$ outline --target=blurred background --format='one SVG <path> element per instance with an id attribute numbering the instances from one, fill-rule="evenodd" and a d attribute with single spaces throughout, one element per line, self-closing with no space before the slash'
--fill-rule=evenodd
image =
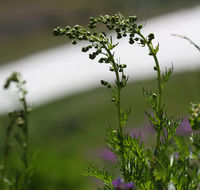
<path id="1" fill-rule="evenodd" d="M 81 175 L 82 170 L 87 167 L 89 163 L 97 163 L 101 165 L 108 165 L 112 168 L 115 161 L 112 154 L 106 149 L 105 140 L 106 127 L 110 124 L 114 128 L 116 124 L 116 114 L 114 105 L 110 101 L 110 92 L 102 88 L 97 88 L 84 91 L 80 93 L 65 97 L 34 108 L 30 116 L 30 134 L 31 152 L 38 152 L 33 162 L 34 171 L 33 180 L 30 189 L 36 190 L 72 189 L 81 190 L 96 189 L 96 181 Z M 108 0 L 61 0 L 57 1 L 49 0 L 44 1 L 34 0 L 27 1 L 23 0 L 14 1 L 10 0 L 0 0 L 0 64 L 4 66 L 31 54 L 35 53 L 68 43 L 67 38 L 55 38 L 52 34 L 52 29 L 59 25 L 62 26 L 78 24 L 87 26 L 89 17 L 107 14 L 111 15 L 119 12 L 125 15 L 137 15 L 140 21 L 153 17 L 158 17 L 163 14 L 200 5 L 199 0 Z M 199 83 L 200 75 L 200 69 L 193 72 L 185 72 L 174 75 L 167 86 L 167 90 L 165 91 L 164 100 L 168 111 L 178 117 L 185 118 L 188 114 L 188 106 L 191 101 L 199 101 L 200 93 Z M 129 106 L 133 106 L 133 111 L 127 125 L 130 133 L 142 133 L 144 140 L 148 140 L 148 135 L 153 133 L 145 117 L 144 110 L 146 109 L 146 105 L 142 96 L 142 87 L 149 89 L 155 88 L 155 80 L 148 79 L 130 83 L 124 91 L 123 102 L 124 107 Z M 4 133 L 4 128 L 8 122 L 7 115 L 1 115 L 0 127 L 2 137 Z M 184 135 L 189 132 L 187 120 L 184 120 L 183 129 Z"/>

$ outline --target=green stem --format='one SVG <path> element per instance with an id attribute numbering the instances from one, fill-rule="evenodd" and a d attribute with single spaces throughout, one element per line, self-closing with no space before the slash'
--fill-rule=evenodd
<path id="1" fill-rule="evenodd" d="M 112 65 L 114 68 L 115 73 L 116 77 L 117 93 L 117 110 L 118 118 L 118 122 L 120 137 L 121 151 L 122 165 L 122 169 L 125 181 L 127 181 L 126 172 L 125 162 L 124 151 L 125 153 L 123 142 L 124 141 L 123 138 L 123 129 L 121 119 L 121 94 L 120 79 L 118 69 L 112 54 L 109 49 L 109 47 L 108 49 L 105 45 L 103 46 L 108 54 L 108 56 L 111 60 Z"/>
<path id="2" fill-rule="evenodd" d="M 158 113 L 158 117 L 160 118 L 162 117 L 162 113 L 161 102 L 162 96 L 161 79 L 161 72 L 159 62 L 154 49 L 152 43 L 149 43 L 143 35 L 139 32 L 136 33 L 144 40 L 148 47 L 154 59 L 154 61 L 156 65 L 157 77 L 158 93 L 158 107 L 157 111 Z M 159 151 L 160 148 L 160 139 L 161 135 L 160 130 L 158 130 L 157 137 L 157 147 Z M 159 125 L 161 128 L 162 124 L 162 120 L 159 120 Z"/>
<path id="3" fill-rule="evenodd" d="M 24 157 L 25 173 L 25 182 L 27 185 L 28 179 L 27 170 L 29 166 L 28 159 L 28 110 L 27 103 L 25 98 L 24 96 L 22 100 L 24 111 L 24 130 L 23 130 L 25 138 L 24 147 Z"/>
<path id="4" fill-rule="evenodd" d="M 16 120 L 16 118 L 13 118 L 10 123 L 7 127 L 6 132 L 5 143 L 4 148 L 3 161 L 3 165 L 2 174 L 0 182 L 0 187 L 3 187 L 3 181 L 5 177 L 5 172 L 7 167 L 7 163 L 9 152 L 9 147 L 10 149 L 9 142 L 10 137 L 12 130 L 12 128 Z"/>

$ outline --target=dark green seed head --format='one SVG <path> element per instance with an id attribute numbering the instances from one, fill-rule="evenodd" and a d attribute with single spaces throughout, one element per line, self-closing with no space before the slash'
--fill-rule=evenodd
<path id="1" fill-rule="evenodd" d="M 101 84 L 105 86 L 109 85 L 107 84 L 109 83 L 103 80 L 101 80 Z"/>
<path id="2" fill-rule="evenodd" d="M 126 64 L 122 64 L 118 66 L 121 68 L 126 68 Z"/>
<path id="3" fill-rule="evenodd" d="M 109 84 L 108 83 L 107 88 L 111 88 L 111 85 Z"/>
<path id="4" fill-rule="evenodd" d="M 77 44 L 76 40 L 73 40 L 72 43 L 74 45 L 76 45 Z"/>
<path id="5" fill-rule="evenodd" d="M 129 38 L 129 44 L 134 44 L 134 39 L 133 38 Z"/>
<path id="6" fill-rule="evenodd" d="M 76 25 L 74 26 L 75 30 L 77 30 L 81 27 L 78 25 Z"/>
<path id="7" fill-rule="evenodd" d="M 140 39 L 137 37 L 133 40 L 138 41 Z"/>
<path id="8" fill-rule="evenodd" d="M 155 93 L 153 93 L 152 96 L 155 100 L 157 98 L 157 94 Z"/>
<path id="9" fill-rule="evenodd" d="M 122 37 L 122 36 L 119 32 L 117 35 L 117 39 L 121 39 Z"/>
<path id="10" fill-rule="evenodd" d="M 93 58 L 94 60 L 96 56 L 94 55 L 96 54 L 89 54 L 89 59 L 93 60 Z"/>
<path id="11" fill-rule="evenodd" d="M 65 28 L 66 32 L 67 32 L 72 28 L 68 26 L 66 27 Z"/>
<path id="12" fill-rule="evenodd" d="M 90 49 L 87 47 L 83 47 L 82 50 L 82 52 L 86 52 Z"/>
<path id="13" fill-rule="evenodd" d="M 54 36 L 58 36 L 59 34 L 58 30 L 56 29 L 55 28 L 52 32 Z"/>
<path id="14" fill-rule="evenodd" d="M 102 59 L 101 57 L 98 62 L 101 63 L 105 62 L 104 61 L 103 57 Z"/>
<path id="15" fill-rule="evenodd" d="M 123 33 L 123 37 L 126 37 L 128 35 L 125 33 Z"/>
<path id="16" fill-rule="evenodd" d="M 137 20 L 137 16 L 129 16 L 129 21 L 131 22 L 135 22 Z"/>
<path id="17" fill-rule="evenodd" d="M 115 30 L 118 34 L 121 30 L 120 28 L 116 28 Z"/>
<path id="18" fill-rule="evenodd" d="M 144 27 L 141 25 L 139 25 L 138 28 L 141 29 Z"/>

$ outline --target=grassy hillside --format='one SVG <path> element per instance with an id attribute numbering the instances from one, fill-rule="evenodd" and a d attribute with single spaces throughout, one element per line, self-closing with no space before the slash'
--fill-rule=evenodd
<path id="1" fill-rule="evenodd" d="M 53 102 L 49 104 L 34 109 L 30 116 L 30 141 L 33 152 L 38 152 L 34 161 L 35 173 L 33 177 L 32 189 L 43 190 L 62 190 L 71 189 L 82 190 L 95 189 L 93 185 L 93 181 L 89 178 L 81 176 L 81 171 L 91 162 L 95 162 L 103 164 L 107 164 L 100 156 L 100 150 L 105 147 L 105 137 L 106 127 L 110 124 L 114 129 L 116 122 L 116 111 L 114 106 L 110 99 L 110 93 L 108 89 L 100 88 L 88 91 Z M 200 78 L 200 71 L 196 71 L 174 75 L 169 82 L 165 89 L 164 100 L 166 106 L 169 113 L 179 117 L 184 117 L 188 115 L 188 106 L 191 101 L 195 102 L 200 100 L 200 88 L 199 84 Z M 128 129 L 141 128 L 148 125 L 144 113 L 147 108 L 142 93 L 142 88 L 151 89 L 155 87 L 156 79 L 152 80 L 147 80 L 136 83 L 132 82 L 124 89 L 122 97 L 123 107 L 130 106 L 133 108 L 128 124 Z M 0 119 L 1 131 L 8 122 L 6 115 Z M 112 163 L 108 165 L 112 168 Z"/>
<path id="2" fill-rule="evenodd" d="M 77 24 L 87 25 L 90 16 L 98 16 L 101 14 L 113 14 L 117 12 L 120 12 L 125 15 L 137 15 L 141 19 L 146 19 L 150 17 L 182 8 L 194 6 L 200 3 L 198 0 L 167 0 L 169 1 L 161 0 L 109 0 L 95 0 L 97 1 L 89 0 L 61 0 L 57 1 L 49 0 L 44 1 L 34 0 L 36 1 L 31 0 L 27 1 L 23 0 L 19 1 L 10 0 L 8 1 L 1 1 L 0 6 L 0 64 L 2 64 L 42 50 L 62 44 L 67 42 L 65 38 L 59 39 L 53 37 L 51 33 L 52 29 L 59 25 L 65 26 L 66 25 L 72 25 Z"/>

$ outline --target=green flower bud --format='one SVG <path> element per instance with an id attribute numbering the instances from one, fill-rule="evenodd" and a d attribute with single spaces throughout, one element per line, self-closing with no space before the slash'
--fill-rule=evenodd
<path id="1" fill-rule="evenodd" d="M 96 24 L 94 24 L 90 23 L 89 26 L 90 29 L 94 29 L 96 26 Z"/>
<path id="2" fill-rule="evenodd" d="M 111 17 L 111 22 L 114 23 L 116 22 L 114 21 L 116 21 L 114 16 Z"/>
<path id="3" fill-rule="evenodd" d="M 107 88 L 111 88 L 111 85 L 109 84 L 108 83 Z"/>
<path id="4" fill-rule="evenodd" d="M 133 40 L 138 41 L 140 39 L 137 37 Z"/>
<path id="5" fill-rule="evenodd" d="M 90 49 L 87 47 L 83 47 L 82 50 L 82 52 L 86 52 Z"/>
<path id="6" fill-rule="evenodd" d="M 99 45 L 97 44 L 95 44 L 94 47 L 96 49 L 98 49 Z"/>
<path id="7" fill-rule="evenodd" d="M 73 40 L 72 43 L 74 45 L 76 45 L 77 44 L 76 40 Z"/>
<path id="8" fill-rule="evenodd" d="M 123 37 L 126 37 L 128 35 L 125 33 L 123 33 Z"/>
<path id="9" fill-rule="evenodd" d="M 76 25 L 74 26 L 75 30 L 77 30 L 81 27 L 78 25 Z"/>
<path id="10" fill-rule="evenodd" d="M 124 64 L 119 65 L 120 68 L 126 68 L 126 65 Z"/>
<path id="11" fill-rule="evenodd" d="M 65 28 L 66 32 L 67 32 L 72 28 L 68 26 L 66 27 Z"/>
<path id="12" fill-rule="evenodd" d="M 148 36 L 148 41 L 151 42 L 154 38 L 154 34 L 152 33 L 151 32 Z"/>
<path id="13" fill-rule="evenodd" d="M 83 40 L 85 38 L 82 36 L 78 36 L 79 41 L 80 40 Z"/>
<path id="14" fill-rule="evenodd" d="M 93 58 L 94 60 L 96 56 L 94 55 L 96 54 L 89 54 L 89 59 L 93 60 Z"/>
<path id="15" fill-rule="evenodd" d="M 55 28 L 52 32 L 54 36 L 58 36 L 59 34 L 58 30 L 56 29 Z"/>
<path id="16" fill-rule="evenodd" d="M 155 66 L 154 65 L 154 70 L 157 71 L 157 67 Z"/>
<path id="17" fill-rule="evenodd" d="M 152 96 L 155 100 L 157 98 L 157 94 L 155 93 L 153 93 Z"/>
<path id="18" fill-rule="evenodd" d="M 71 34 L 71 32 L 66 32 L 66 36 L 70 36 Z"/>
<path id="19" fill-rule="evenodd" d="M 108 58 L 104 58 L 105 63 L 110 63 L 110 59 Z"/>
<path id="20" fill-rule="evenodd" d="M 123 74 L 122 79 L 126 79 L 126 76 L 124 75 Z"/>
<path id="21" fill-rule="evenodd" d="M 89 36 L 91 35 L 90 31 L 87 31 L 86 35 Z"/>
<path id="22" fill-rule="evenodd" d="M 115 30 L 117 33 L 121 32 L 121 29 L 120 28 L 116 28 Z"/>
<path id="23" fill-rule="evenodd" d="M 137 20 L 137 16 L 129 16 L 129 21 L 131 22 L 135 22 Z"/>
<path id="24" fill-rule="evenodd" d="M 138 28 L 141 29 L 144 27 L 141 25 L 139 25 Z"/>
<path id="25" fill-rule="evenodd" d="M 111 68 L 108 70 L 113 71 L 116 69 L 114 67 L 109 67 Z"/>
<path id="26" fill-rule="evenodd" d="M 117 39 L 121 39 L 122 37 L 123 36 L 119 33 L 117 33 Z"/>
<path id="27" fill-rule="evenodd" d="M 108 84 L 109 83 L 103 80 L 101 80 L 101 84 L 104 86 L 107 86 Z"/>
<path id="28" fill-rule="evenodd" d="M 145 45 L 145 41 L 142 39 L 140 39 L 140 43 L 143 45 Z"/>
<path id="29" fill-rule="evenodd" d="M 105 62 L 104 61 L 104 58 L 100 58 L 98 62 L 101 63 Z"/>
<path id="30" fill-rule="evenodd" d="M 133 38 L 129 38 L 129 44 L 134 44 L 134 39 Z"/>

